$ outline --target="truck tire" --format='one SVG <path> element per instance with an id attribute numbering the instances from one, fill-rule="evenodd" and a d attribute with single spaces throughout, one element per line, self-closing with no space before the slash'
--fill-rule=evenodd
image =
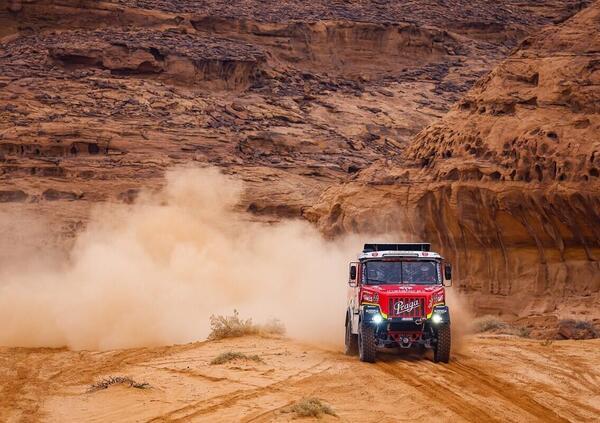
<path id="1" fill-rule="evenodd" d="M 351 319 L 347 318 L 345 329 L 345 354 L 351 356 L 355 356 L 358 352 L 358 335 L 352 333 L 352 324 Z"/>
<path id="2" fill-rule="evenodd" d="M 373 326 L 368 324 L 361 323 L 359 328 L 358 341 L 359 357 L 361 361 L 365 362 L 374 363 L 376 358 L 376 347 L 375 330 Z"/>
<path id="3" fill-rule="evenodd" d="M 434 362 L 439 362 L 448 363 L 450 358 L 451 340 L 451 334 L 450 325 L 445 324 L 440 326 L 437 330 L 437 342 L 434 348 Z"/>

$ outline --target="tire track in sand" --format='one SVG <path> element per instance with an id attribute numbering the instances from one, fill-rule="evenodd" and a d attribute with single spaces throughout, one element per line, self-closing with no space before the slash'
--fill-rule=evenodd
<path id="1" fill-rule="evenodd" d="M 162 415 L 153 418 L 147 421 L 148 423 L 153 422 L 181 422 L 225 408 L 229 407 L 242 400 L 254 398 L 283 389 L 286 385 L 324 372 L 328 370 L 330 366 L 323 367 L 323 364 L 327 364 L 329 360 L 323 360 L 316 364 L 291 375 L 283 379 L 264 386 L 252 389 L 239 389 L 231 392 L 195 402 Z"/>
<path id="2" fill-rule="evenodd" d="M 504 420 L 492 416 L 483 409 L 465 401 L 464 398 L 450 390 L 448 385 L 440 383 L 434 379 L 422 378 L 419 372 L 410 369 L 406 367 L 402 367 L 386 362 L 378 362 L 375 366 L 382 371 L 391 376 L 414 388 L 425 396 L 431 398 L 438 404 L 449 409 L 453 412 L 467 421 L 478 422 L 484 421 L 502 423 Z M 413 362 L 410 366 L 415 366 Z"/>
<path id="3" fill-rule="evenodd" d="M 513 405 L 527 415 L 544 422 L 568 423 L 569 421 L 533 399 L 530 395 L 513 384 L 504 381 L 487 373 L 480 368 L 471 367 L 455 359 L 450 365 L 440 365 L 429 362 L 393 363 L 380 363 L 376 365 L 386 372 L 398 378 L 414 387 L 425 395 L 434 399 L 457 414 L 469 421 L 506 421 L 506 417 L 495 417 L 486 412 L 483 408 L 472 404 L 465 396 L 455 393 L 460 392 L 467 394 L 477 391 L 484 391 L 491 401 L 495 398 L 505 401 Z M 438 375 L 444 375 L 443 380 L 439 380 Z M 452 391 L 454 387 L 456 392 Z"/>
<path id="4" fill-rule="evenodd" d="M 495 394 L 503 398 L 528 413 L 545 422 L 569 423 L 569 420 L 562 417 L 551 409 L 541 404 L 534 399 L 526 392 L 520 389 L 514 384 L 502 380 L 486 372 L 480 368 L 471 367 L 459 361 L 456 361 L 449 366 L 447 370 L 463 376 L 468 379 L 475 380 L 480 384 L 484 386 Z"/>

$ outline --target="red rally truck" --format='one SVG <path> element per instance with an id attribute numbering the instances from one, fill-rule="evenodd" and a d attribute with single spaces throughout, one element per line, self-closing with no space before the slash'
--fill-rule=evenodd
<path id="1" fill-rule="evenodd" d="M 404 243 L 402 244 L 365 244 L 357 262 L 350 263 L 348 301 L 345 323 L 345 350 L 348 355 L 358 354 L 361 361 L 375 362 L 378 348 L 428 348 L 433 350 L 434 361 L 448 363 L 450 358 L 451 338 L 449 309 L 445 302 L 445 287 L 451 285 L 451 266 L 437 253 L 430 251 L 430 243 Z"/>

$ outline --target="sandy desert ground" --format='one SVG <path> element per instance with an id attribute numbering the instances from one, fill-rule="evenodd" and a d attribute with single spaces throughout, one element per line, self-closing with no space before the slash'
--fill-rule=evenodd
<path id="1" fill-rule="evenodd" d="M 319 420 L 341 422 L 600 422 L 600 339 L 578 340 L 600 334 L 600 0 L 343 0 L 102 0 L 0 0 L 0 422 L 136 422 L 187 421 L 212 422 L 301 421 L 290 408 L 304 398 L 317 398 L 334 411 Z M 468 317 L 496 316 L 532 338 L 487 333 L 459 338 L 448 365 L 433 364 L 430 355 L 382 353 L 375 365 L 342 354 L 342 314 L 345 310 L 347 267 L 362 243 L 383 240 L 427 242 L 453 264 L 453 287 L 461 301 L 452 310 L 454 329 L 461 310 Z M 249 336 L 206 342 L 208 316 L 235 309 L 258 322 L 279 316 L 290 338 Z M 143 389 L 125 384 L 91 389 L 108 378 L 125 376 L 145 385 Z M 234 351 L 261 358 L 210 364 L 215 356 Z M 329 338 L 333 346 L 296 341 Z"/>
<path id="2" fill-rule="evenodd" d="M 0 421 L 95 422 L 119 421 L 126 422 L 192 421 L 229 422 L 293 421 L 297 417 L 287 409 L 303 397 L 316 397 L 332 407 L 337 416 L 322 416 L 321 421 L 399 422 L 403 421 L 494 422 L 595 422 L 600 418 L 600 368 L 594 364 L 600 362 L 600 340 L 548 342 L 496 335 L 479 335 L 466 337 L 448 365 L 435 365 L 427 354 L 421 357 L 413 354 L 382 354 L 377 364 L 365 364 L 340 352 L 307 345 L 282 338 L 247 337 L 166 347 L 93 352 L 78 352 L 61 349 L 0 349 Z M 106 376 L 124 376 L 152 385 L 147 390 L 117 385 L 90 393 L 90 385 Z M 234 361 L 220 366 L 209 364 L 214 357 L 227 350 L 259 355 L 265 362 Z"/>

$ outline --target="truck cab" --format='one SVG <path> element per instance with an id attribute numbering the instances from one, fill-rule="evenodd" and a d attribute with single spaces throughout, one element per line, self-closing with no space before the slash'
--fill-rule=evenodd
<path id="1" fill-rule="evenodd" d="M 446 302 L 445 287 L 451 286 L 451 266 L 437 253 L 431 251 L 429 243 L 404 243 L 400 244 L 365 244 L 357 262 L 350 263 L 348 301 L 345 323 L 345 344 L 346 354 L 351 355 L 358 353 L 361 361 L 375 362 L 378 349 L 398 347 L 403 348 L 425 348 L 432 349 L 435 362 L 448 362 L 450 357 L 451 338 L 450 327 L 450 312 Z"/>

